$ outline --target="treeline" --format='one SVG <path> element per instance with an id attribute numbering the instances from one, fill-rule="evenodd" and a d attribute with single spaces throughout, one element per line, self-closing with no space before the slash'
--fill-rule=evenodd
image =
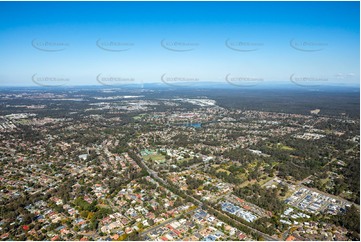
<path id="1" fill-rule="evenodd" d="M 347 166 L 343 171 L 343 176 L 348 187 L 350 191 L 354 192 L 354 199 L 352 199 L 354 203 L 359 204 L 360 204 L 360 157 L 359 157 L 355 159 L 351 159 Z"/>
<path id="2" fill-rule="evenodd" d="M 356 123 L 351 123 L 337 120 L 333 119 L 330 119 L 326 120 L 321 121 L 323 122 L 318 122 L 315 124 L 315 128 L 320 129 L 327 130 L 325 129 L 331 130 L 335 130 L 343 132 L 352 133 L 359 134 L 360 130 L 359 125 Z"/>
<path id="3" fill-rule="evenodd" d="M 229 173 L 222 171 L 216 171 L 218 170 L 210 166 L 211 167 L 207 168 L 206 172 L 210 174 L 211 175 L 215 176 L 220 179 L 224 180 L 226 182 L 233 184 L 238 185 L 244 182 L 243 180 L 236 176 L 235 172 L 231 172 Z"/>
<path id="4" fill-rule="evenodd" d="M 185 161 L 179 162 L 177 162 L 177 166 L 181 168 L 192 166 L 192 165 L 202 163 L 203 161 L 203 159 L 202 158 L 198 158 L 194 156 L 193 158 Z M 185 158 L 187 158 L 186 155 Z"/>
<path id="5" fill-rule="evenodd" d="M 215 92 L 211 89 L 207 90 L 202 90 L 202 95 L 207 95 L 207 97 L 217 101 L 217 105 L 230 109 L 234 108 L 238 109 L 276 112 L 296 114 L 302 114 L 309 115 L 310 110 L 318 108 L 321 109 L 322 114 L 332 116 L 339 115 L 342 113 L 347 113 L 350 117 L 359 118 L 360 114 L 359 109 L 360 101 L 359 96 L 359 92 L 354 92 L 347 90 L 336 92 L 332 90 L 324 90 L 324 92 L 314 92 L 295 90 L 289 90 L 287 93 L 282 90 L 267 90 L 267 95 L 265 95 L 265 90 L 253 90 L 245 92 L 240 89 L 230 90 L 232 89 L 219 89 Z M 291 103 L 293 105 L 286 105 Z"/>
<path id="6" fill-rule="evenodd" d="M 314 174 L 315 173 L 308 168 L 304 166 L 298 165 L 293 162 L 290 159 L 290 161 L 279 164 L 275 167 L 277 169 L 278 173 L 278 177 L 285 179 L 289 176 L 293 177 L 296 180 L 302 180 L 310 175 Z M 302 170 L 302 172 L 299 171 Z"/>
<path id="7" fill-rule="evenodd" d="M 176 135 L 172 137 L 173 145 L 175 145 L 177 147 L 187 147 L 188 145 L 196 143 L 195 141 L 189 139 L 189 136 L 185 134 L 176 134 Z"/>
<path id="8" fill-rule="evenodd" d="M 142 173 L 145 176 L 149 175 L 147 170 L 141 159 L 133 150 L 129 150 L 128 153 L 129 157 L 133 159 L 138 165 L 142 170 L 141 174 Z"/>
<path id="9" fill-rule="evenodd" d="M 351 231 L 347 234 L 349 238 L 353 241 L 360 241 L 360 210 L 355 207 L 357 206 L 352 205 L 351 207 L 347 208 L 345 213 L 341 213 L 331 218 L 332 222 L 339 226 L 341 226 Z"/>
<path id="10" fill-rule="evenodd" d="M 203 185 L 203 181 L 199 179 L 191 177 L 192 176 L 188 176 L 186 180 L 186 183 L 189 189 L 194 190 L 192 189 L 196 189 L 200 186 Z"/>
<path id="11" fill-rule="evenodd" d="M 227 151 L 226 150 L 223 154 L 224 157 L 234 161 L 239 161 L 241 164 L 248 163 L 260 157 L 256 156 L 249 151 L 241 148 L 234 148 L 236 149 L 231 149 Z"/>
<path id="12" fill-rule="evenodd" d="M 271 189 L 262 188 L 259 184 L 255 184 L 249 185 L 245 187 L 235 189 L 234 192 L 235 195 L 244 199 L 262 208 L 276 213 L 280 213 L 284 210 L 285 206 L 283 202 L 278 198 L 278 195 L 280 191 L 280 188 L 269 188 Z"/>

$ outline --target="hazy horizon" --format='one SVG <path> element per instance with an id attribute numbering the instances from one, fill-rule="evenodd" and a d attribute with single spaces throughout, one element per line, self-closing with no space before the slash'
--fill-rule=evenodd
<path id="1" fill-rule="evenodd" d="M 206 82 L 220 82 L 231 85 L 242 86 L 287 84 L 308 87 L 333 85 L 359 87 L 359 2 L 150 2 L 0 2 L 0 47 L 1 57 L 0 86 L 49 86 L 108 85 L 152 83 L 162 83 L 178 86 Z"/>

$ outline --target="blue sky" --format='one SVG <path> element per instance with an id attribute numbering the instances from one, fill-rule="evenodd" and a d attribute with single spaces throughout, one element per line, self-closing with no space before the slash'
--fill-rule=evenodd
<path id="1" fill-rule="evenodd" d="M 66 80 L 67 85 L 94 85 L 133 82 L 152 82 L 188 80 L 225 82 L 226 75 L 231 81 L 243 83 L 252 80 L 260 80 L 264 83 L 297 83 L 301 86 L 320 84 L 359 85 L 360 72 L 359 25 L 359 2 L 0 2 L 0 86 L 28 86 L 44 83 L 54 84 Z"/>

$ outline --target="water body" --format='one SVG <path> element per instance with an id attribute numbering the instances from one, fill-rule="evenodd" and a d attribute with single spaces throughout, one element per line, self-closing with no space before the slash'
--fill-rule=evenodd
<path id="1" fill-rule="evenodd" d="M 186 123 L 181 126 L 192 127 L 197 128 L 201 128 L 202 124 L 203 123 Z"/>

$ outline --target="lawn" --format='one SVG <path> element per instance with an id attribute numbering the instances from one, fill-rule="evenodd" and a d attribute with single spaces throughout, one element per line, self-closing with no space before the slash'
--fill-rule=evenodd
<path id="1" fill-rule="evenodd" d="M 221 168 L 216 171 L 218 172 L 223 172 L 227 173 L 228 176 L 231 172 L 227 170 Z"/>
<path id="2" fill-rule="evenodd" d="M 283 143 L 278 143 L 277 145 L 277 149 L 278 148 L 282 150 L 285 150 L 292 151 L 295 149 L 289 146 L 281 144 Z"/>
<path id="3" fill-rule="evenodd" d="M 266 145 L 268 146 L 266 147 L 271 148 L 275 148 L 283 150 L 292 151 L 295 149 L 291 147 L 283 144 L 281 143 L 279 143 L 275 144 L 271 143 Z"/>
<path id="4" fill-rule="evenodd" d="M 161 155 L 162 154 L 154 153 L 156 154 L 152 154 L 143 156 L 143 158 L 146 162 L 147 161 L 150 159 L 152 159 L 154 161 L 165 160 L 165 156 Z"/>
<path id="5" fill-rule="evenodd" d="M 140 114 L 138 115 L 133 117 L 134 120 L 138 120 L 144 117 L 146 114 Z"/>

